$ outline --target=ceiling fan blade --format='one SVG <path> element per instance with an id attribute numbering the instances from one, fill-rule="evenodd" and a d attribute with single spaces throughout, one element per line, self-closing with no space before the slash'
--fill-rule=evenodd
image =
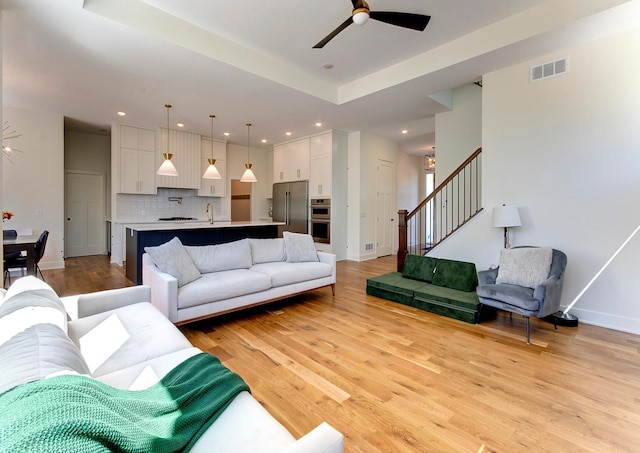
<path id="1" fill-rule="evenodd" d="M 370 18 L 376 20 L 393 25 L 420 31 L 424 31 L 431 17 L 426 15 L 398 12 L 388 12 L 370 11 Z"/>
<path id="2" fill-rule="evenodd" d="M 314 46 L 312 48 L 322 48 L 331 40 L 342 31 L 354 22 L 351 16 L 344 22 L 328 35 Z"/>

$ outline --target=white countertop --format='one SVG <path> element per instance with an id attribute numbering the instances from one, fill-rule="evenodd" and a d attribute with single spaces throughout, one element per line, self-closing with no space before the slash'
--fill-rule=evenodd
<path id="1" fill-rule="evenodd" d="M 175 230 L 192 229 L 209 229 L 218 228 L 241 227 L 248 227 L 270 225 L 284 225 L 284 222 L 277 222 L 258 220 L 260 221 L 221 221 L 211 224 L 205 220 L 203 221 L 168 221 L 145 223 L 132 223 L 124 224 L 125 227 L 137 231 Z"/>

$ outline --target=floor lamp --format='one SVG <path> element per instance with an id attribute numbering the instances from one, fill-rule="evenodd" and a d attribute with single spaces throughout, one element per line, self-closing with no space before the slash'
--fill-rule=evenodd
<path id="1" fill-rule="evenodd" d="M 510 227 L 521 226 L 521 221 L 519 215 L 517 206 L 507 205 L 501 205 L 503 206 L 493 208 L 492 215 L 492 227 L 500 227 L 504 228 L 504 248 L 511 248 L 509 237 L 509 232 L 508 230 Z"/>
<path id="2" fill-rule="evenodd" d="M 582 290 L 567 307 L 564 311 L 559 311 L 551 315 L 555 326 L 559 325 L 563 326 L 574 327 L 578 325 L 578 317 L 569 313 L 569 312 L 579 299 L 620 252 L 640 229 L 640 224 L 623 243 Z"/>

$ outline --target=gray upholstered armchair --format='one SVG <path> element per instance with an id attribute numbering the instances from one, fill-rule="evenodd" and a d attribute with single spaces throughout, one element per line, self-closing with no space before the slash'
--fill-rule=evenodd
<path id="1" fill-rule="evenodd" d="M 481 304 L 490 306 L 513 313 L 518 313 L 526 316 L 526 331 L 527 343 L 530 344 L 530 326 L 529 317 L 534 316 L 538 318 L 543 318 L 558 311 L 561 297 L 564 273 L 567 263 L 567 257 L 562 251 L 551 249 L 551 262 L 546 261 L 547 274 L 543 263 L 533 263 L 532 267 L 538 266 L 538 272 L 542 277 L 537 284 L 535 278 L 531 281 L 531 275 L 525 275 L 525 279 L 529 277 L 529 282 L 524 284 L 514 284 L 506 277 L 499 277 L 500 267 L 478 272 L 479 285 L 476 290 Z M 503 254 L 510 253 L 512 258 L 518 258 L 517 248 L 531 250 L 537 248 L 527 247 L 518 247 L 514 249 L 506 249 Z M 514 267 L 521 266 L 526 274 L 528 270 L 529 262 L 516 263 Z M 501 265 L 504 259 L 501 253 Z"/>

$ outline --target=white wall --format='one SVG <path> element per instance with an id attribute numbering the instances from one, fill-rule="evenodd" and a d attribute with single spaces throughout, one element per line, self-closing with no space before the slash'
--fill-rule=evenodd
<path id="1" fill-rule="evenodd" d="M 640 28 L 573 48 L 486 75 L 483 79 L 483 198 L 485 211 L 452 239 L 436 249 L 434 255 L 474 261 L 480 270 L 498 262 L 502 239 L 502 230 L 490 227 L 491 207 L 506 203 L 519 205 L 523 226 L 513 229 L 512 243 L 552 246 L 568 254 L 568 263 L 562 300 L 563 307 L 572 301 L 630 234 L 640 223 L 640 212 L 636 209 L 640 193 L 640 88 L 637 78 L 640 73 Z M 585 322 L 640 334 L 640 305 L 637 294 L 638 259 L 640 244 L 640 236 L 633 239 L 581 298 L 572 311 Z M 564 75 L 532 83 L 528 81 L 529 67 L 557 59 L 569 56 L 570 71 Z"/>
<path id="2" fill-rule="evenodd" d="M 425 176 L 424 167 L 424 157 L 407 154 L 408 153 L 398 152 L 397 157 L 396 179 L 397 183 L 398 199 L 397 203 L 398 209 L 405 209 L 410 211 L 417 207 L 418 203 L 424 199 Z"/>
<path id="3" fill-rule="evenodd" d="M 39 265 L 41 269 L 63 268 L 64 204 L 64 129 L 63 115 L 30 111 L 8 107 L 3 107 L 3 119 L 15 130 L 23 136 L 13 141 L 14 146 L 20 149 L 23 153 L 15 153 L 11 163 L 5 161 L 2 170 L 2 184 L 3 188 L 2 199 L 3 210 L 9 210 L 16 214 L 14 218 L 4 223 L 2 227 L 14 229 L 32 228 L 36 235 L 47 229 L 50 233 L 44 255 Z"/>
<path id="4" fill-rule="evenodd" d="M 478 148 L 482 146 L 482 88 L 474 84 L 468 84 L 453 90 L 453 105 L 452 110 L 436 115 L 435 121 L 436 127 L 436 186 L 445 179 Z"/>
<path id="5" fill-rule="evenodd" d="M 392 163 L 396 170 L 397 166 L 398 143 L 390 140 L 363 132 L 349 133 L 349 157 L 348 161 L 349 169 L 349 259 L 358 261 L 376 258 L 377 254 L 376 250 L 365 252 L 364 244 L 371 243 L 376 244 L 377 186 L 377 168 L 378 160 L 384 160 Z M 394 188 L 392 213 L 397 213 L 397 189 Z M 397 252 L 397 231 L 392 234 L 393 247 L 393 253 Z M 353 176 L 359 183 L 351 180 Z"/>

